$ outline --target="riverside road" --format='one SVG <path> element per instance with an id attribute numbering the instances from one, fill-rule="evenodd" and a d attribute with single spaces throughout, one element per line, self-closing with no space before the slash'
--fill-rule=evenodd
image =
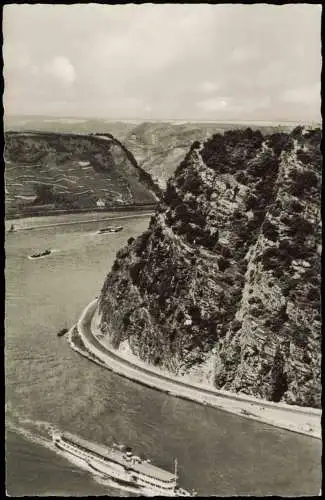
<path id="1" fill-rule="evenodd" d="M 272 425 L 321 439 L 321 411 L 313 408 L 303 408 L 259 400 L 249 396 L 233 394 L 227 392 L 187 383 L 174 377 L 170 377 L 141 366 L 124 359 L 121 355 L 101 343 L 92 332 L 91 324 L 97 305 L 97 299 L 88 305 L 83 312 L 77 324 L 78 332 L 87 349 L 111 370 L 121 375 L 148 386 L 176 396 L 211 406 Z"/>

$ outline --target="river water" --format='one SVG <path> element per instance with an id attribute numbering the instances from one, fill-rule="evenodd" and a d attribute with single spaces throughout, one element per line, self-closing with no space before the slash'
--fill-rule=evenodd
<path id="1" fill-rule="evenodd" d="M 137 217 L 123 220 L 124 231 L 115 234 L 97 235 L 96 230 L 103 226 L 103 222 L 84 223 L 19 232 L 8 234 L 6 240 L 6 308 L 5 329 L 6 411 L 7 434 L 6 439 L 6 490 L 10 496 L 38 495 L 75 496 L 101 495 L 124 496 L 128 494 L 96 483 L 96 479 L 36 442 L 44 422 L 77 434 L 83 437 L 109 445 L 114 441 L 130 445 L 136 453 L 151 459 L 153 463 L 166 469 L 173 470 L 173 459 L 178 458 L 181 487 L 189 489 L 194 488 L 202 495 L 276 495 L 289 496 L 318 494 L 321 481 L 321 445 L 320 441 L 176 398 L 137 384 L 96 365 L 72 351 L 64 337 L 57 337 L 57 331 L 74 323 L 85 305 L 99 294 L 106 274 L 113 262 L 118 249 L 125 244 L 129 237 L 137 235 L 147 229 L 149 217 Z M 27 259 L 28 255 L 48 247 L 58 250 L 47 258 L 34 261 Z M 35 442 L 23 436 L 26 428 L 33 431 Z M 13 422 L 19 432 L 10 430 Z"/>

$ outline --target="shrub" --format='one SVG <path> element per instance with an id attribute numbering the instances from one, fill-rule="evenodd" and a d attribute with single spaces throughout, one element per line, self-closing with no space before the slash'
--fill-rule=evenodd
<path id="1" fill-rule="evenodd" d="M 288 384 L 287 377 L 284 371 L 284 359 L 282 354 L 279 348 L 277 348 L 273 362 L 273 365 L 271 371 L 271 400 L 275 402 L 279 402 L 288 388 Z"/>
<path id="2" fill-rule="evenodd" d="M 287 309 L 286 305 L 285 305 L 281 307 L 278 313 L 278 318 L 283 322 L 285 322 L 289 320 L 289 317 L 287 313 Z"/>
<path id="3" fill-rule="evenodd" d="M 288 225 L 289 225 L 291 220 L 287 215 L 283 214 L 282 214 L 280 218 L 280 220 L 283 224 Z"/>
<path id="4" fill-rule="evenodd" d="M 143 253 L 147 246 L 147 245 L 150 235 L 149 231 L 143 233 L 138 239 L 136 251 L 137 255 L 139 255 L 139 256 Z"/>
<path id="5" fill-rule="evenodd" d="M 220 134 L 214 134 L 205 144 L 204 148 L 201 153 L 202 157 L 205 162 L 207 166 L 220 172 L 226 170 L 225 167 L 227 163 L 228 155 L 225 146 L 225 142 L 224 137 Z"/>
<path id="6" fill-rule="evenodd" d="M 293 184 L 290 186 L 289 191 L 292 195 L 299 197 L 303 196 L 307 192 L 313 189 L 318 187 L 318 180 L 317 175 L 313 172 L 308 170 L 303 172 L 292 171 L 290 174 Z"/>
<path id="7" fill-rule="evenodd" d="M 233 213 L 233 219 L 236 221 L 240 221 L 244 218 L 244 214 L 239 209 L 235 209 L 235 211 Z"/>
<path id="8" fill-rule="evenodd" d="M 189 174 L 186 178 L 186 180 L 184 184 L 184 188 L 189 191 L 196 195 L 199 195 L 202 191 L 202 182 L 194 175 Z"/>
<path id="9" fill-rule="evenodd" d="M 276 266 L 273 270 L 273 273 L 276 278 L 281 278 L 283 275 L 283 270 L 279 267 Z"/>
<path id="10" fill-rule="evenodd" d="M 302 217 L 300 216 L 296 216 L 290 219 L 290 225 L 288 229 L 288 235 L 292 236 L 293 237 L 300 235 L 301 237 L 305 237 L 310 235 L 313 234 L 314 230 L 313 224 L 308 221 Z"/>
<path id="11" fill-rule="evenodd" d="M 282 294 L 284 297 L 288 297 L 290 294 L 291 289 L 289 285 L 287 284 L 283 284 L 281 288 Z"/>
<path id="12" fill-rule="evenodd" d="M 212 250 L 214 249 L 219 237 L 219 233 L 217 230 L 213 235 L 209 234 L 206 235 L 199 239 L 198 242 L 199 243 L 204 246 L 210 250 Z"/>
<path id="13" fill-rule="evenodd" d="M 260 317 L 263 313 L 263 312 L 260 308 L 254 307 L 250 310 L 251 314 L 255 317 Z"/>
<path id="14" fill-rule="evenodd" d="M 288 239 L 284 239 L 280 241 L 279 248 L 280 253 L 289 257 L 293 259 L 298 259 L 305 258 L 309 257 L 309 250 L 304 247 L 300 245 L 295 242 Z"/>
<path id="15" fill-rule="evenodd" d="M 117 271 L 120 267 L 120 265 L 118 261 L 119 260 L 115 260 L 113 264 L 112 269 L 113 271 Z"/>
<path id="16" fill-rule="evenodd" d="M 309 165 L 312 164 L 313 160 L 313 157 L 309 154 L 311 153 L 306 152 L 302 149 L 298 149 L 297 152 L 297 157 L 299 161 L 305 165 Z"/>
<path id="17" fill-rule="evenodd" d="M 194 149 L 198 149 L 202 146 L 201 145 L 199 141 L 194 141 L 193 144 L 192 144 L 190 149 L 192 150 Z"/>
<path id="18" fill-rule="evenodd" d="M 249 194 L 246 200 L 246 209 L 249 210 L 257 208 L 259 205 L 259 203 L 257 198 L 255 195 Z"/>
<path id="19" fill-rule="evenodd" d="M 225 258 L 230 258 L 232 254 L 230 249 L 227 247 L 221 245 L 215 250 L 219 250 L 220 254 Z"/>
<path id="20" fill-rule="evenodd" d="M 309 330 L 307 328 L 303 326 L 298 326 L 296 330 L 295 331 L 294 341 L 297 346 L 301 348 L 303 348 L 307 347 L 309 334 L 310 334 Z"/>
<path id="21" fill-rule="evenodd" d="M 127 241 L 127 244 L 130 245 L 132 244 L 135 239 L 134 237 L 130 237 Z"/>
<path id="22" fill-rule="evenodd" d="M 293 142 L 289 135 L 285 133 L 281 132 L 279 132 L 272 134 L 269 138 L 269 144 L 273 149 L 274 153 L 278 156 L 279 155 L 284 151 L 288 152 L 289 151 L 291 150 L 293 146 Z"/>
<path id="23" fill-rule="evenodd" d="M 265 220 L 262 227 L 262 231 L 265 237 L 274 242 L 276 242 L 279 236 L 278 231 L 276 226 L 268 220 Z"/>
<path id="24" fill-rule="evenodd" d="M 173 222 L 173 218 L 171 213 L 169 210 L 166 214 L 165 218 L 166 224 L 167 226 L 171 226 Z"/>
<path id="25" fill-rule="evenodd" d="M 275 276 L 280 277 L 283 273 L 283 269 L 285 268 L 287 269 L 291 262 L 291 258 L 287 252 L 283 252 L 278 249 L 272 248 L 267 248 L 262 256 L 262 261 L 264 269 L 269 270 L 274 270 Z"/>
<path id="26" fill-rule="evenodd" d="M 223 272 L 230 266 L 230 262 L 229 260 L 222 257 L 218 260 L 218 262 L 219 270 Z"/>
<path id="27" fill-rule="evenodd" d="M 178 322 L 179 322 L 183 321 L 185 316 L 183 311 L 181 310 L 180 310 L 177 315 L 176 318 Z"/>
<path id="28" fill-rule="evenodd" d="M 307 299 L 311 301 L 314 301 L 319 300 L 320 296 L 320 291 L 318 287 L 312 286 L 309 290 L 307 294 Z"/>
<path id="29" fill-rule="evenodd" d="M 128 327 L 130 324 L 130 317 L 132 313 L 132 311 L 127 311 L 124 315 L 122 320 L 123 322 L 124 327 Z"/>
<path id="30" fill-rule="evenodd" d="M 169 181 L 167 185 L 167 188 L 164 195 L 164 200 L 167 204 L 171 204 L 173 200 L 176 200 L 174 199 L 179 197 L 178 196 L 174 185 Z"/>
<path id="31" fill-rule="evenodd" d="M 272 206 L 272 210 L 271 212 L 274 217 L 279 217 L 281 213 L 281 208 L 277 206 L 273 207 Z"/>
<path id="32" fill-rule="evenodd" d="M 290 205 L 289 208 L 289 210 L 294 212 L 297 213 L 301 213 L 303 211 L 303 207 L 302 204 L 295 200 L 293 200 Z"/>
<path id="33" fill-rule="evenodd" d="M 300 126 L 295 127 L 293 131 L 291 132 L 291 136 L 297 139 L 298 139 L 302 136 L 303 128 L 303 127 L 299 125 Z"/>
<path id="34" fill-rule="evenodd" d="M 161 359 L 159 355 L 158 355 L 156 356 L 155 356 L 153 364 L 155 365 L 153 366 L 156 366 L 160 364 Z"/>
<path id="35" fill-rule="evenodd" d="M 137 284 L 139 275 L 144 266 L 143 262 L 140 262 L 135 264 L 129 269 L 130 274 L 133 284 Z"/>
<path id="36" fill-rule="evenodd" d="M 232 322 L 232 328 L 233 332 L 236 332 L 240 330 L 242 326 L 242 322 L 236 319 Z"/>
<path id="37" fill-rule="evenodd" d="M 202 320 L 201 316 L 201 312 L 200 308 L 196 305 L 190 306 L 189 313 L 194 323 L 200 323 Z"/>
<path id="38" fill-rule="evenodd" d="M 227 275 L 226 274 L 223 278 L 224 283 L 228 284 L 229 286 L 233 286 L 234 284 L 234 278 L 231 276 Z"/>
<path id="39" fill-rule="evenodd" d="M 248 221 L 247 226 L 247 232 L 248 234 L 251 233 L 254 235 L 256 231 L 260 226 L 263 217 L 263 213 L 255 213 L 255 214 L 254 218 Z"/>
<path id="40" fill-rule="evenodd" d="M 312 386 L 308 388 L 308 392 L 304 395 L 304 399 L 298 403 L 302 406 L 304 406 L 316 408 L 321 408 L 322 406 L 322 394 L 321 387 L 322 386 L 313 384 Z"/>
<path id="41" fill-rule="evenodd" d="M 236 173 L 235 177 L 237 181 L 238 182 L 245 185 L 246 184 L 248 183 L 249 179 L 249 178 L 246 173 L 242 171 L 238 171 L 240 172 Z"/>

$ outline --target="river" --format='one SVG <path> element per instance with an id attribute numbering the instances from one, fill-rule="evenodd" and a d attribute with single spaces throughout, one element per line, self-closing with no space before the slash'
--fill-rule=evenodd
<path id="1" fill-rule="evenodd" d="M 173 397 L 134 383 L 92 363 L 72 351 L 64 337 L 57 337 L 57 331 L 73 324 L 86 304 L 99 294 L 106 274 L 113 262 L 118 249 L 125 244 L 129 237 L 138 235 L 148 227 L 149 217 L 138 217 L 123 220 L 124 231 L 114 234 L 98 235 L 95 231 L 104 225 L 99 221 L 10 233 L 6 239 L 6 306 L 5 329 L 6 415 L 7 429 L 14 423 L 20 432 L 8 430 L 6 437 L 6 490 L 10 496 L 36 495 L 75 496 L 103 495 L 124 496 L 128 494 L 99 485 L 90 474 L 73 466 L 69 462 L 36 442 L 44 422 L 53 424 L 61 429 L 74 432 L 83 437 L 109 445 L 113 441 L 130 445 L 136 453 L 151 459 L 154 464 L 172 471 L 174 457 L 178 459 L 181 486 L 188 489 L 194 488 L 202 495 L 276 495 L 289 496 L 318 494 L 321 481 L 321 442 L 316 440 Z M 46 248 L 53 248 L 57 251 L 47 258 L 34 261 L 27 259 L 28 255 Z M 25 428 L 33 431 L 35 443 L 24 437 Z"/>

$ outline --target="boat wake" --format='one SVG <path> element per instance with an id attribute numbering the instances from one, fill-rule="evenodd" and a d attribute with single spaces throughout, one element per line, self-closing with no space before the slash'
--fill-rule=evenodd
<path id="1" fill-rule="evenodd" d="M 59 428 L 46 421 L 38 420 L 33 420 L 26 418 L 18 418 L 16 414 L 13 418 L 6 418 L 6 430 L 13 432 L 33 443 L 41 446 L 64 458 L 66 461 L 66 465 L 55 466 L 50 459 L 46 460 L 43 455 L 40 459 L 44 462 L 45 461 L 51 462 L 51 466 L 62 469 L 69 469 L 69 473 L 74 471 L 79 475 L 81 470 L 88 472 L 92 480 L 98 484 L 114 490 L 117 497 L 118 490 L 125 489 L 112 480 L 110 480 L 101 473 L 93 470 L 83 462 L 60 450 L 53 444 L 52 437 L 52 432 L 62 432 Z M 33 459 L 37 458 L 37 454 L 24 451 L 20 455 L 28 456 Z"/>
<path id="2" fill-rule="evenodd" d="M 50 435 L 47 437 L 37 433 L 37 432 L 31 430 L 24 426 L 10 421 L 6 421 L 6 430 L 12 431 L 34 443 L 45 447 L 55 452 L 55 449 L 50 438 Z M 45 431 L 45 426 L 43 428 Z"/>
<path id="3" fill-rule="evenodd" d="M 130 496 L 135 497 L 139 497 L 144 495 L 141 494 L 134 488 L 121 485 L 113 481 L 112 479 L 106 478 L 104 476 L 98 475 L 93 478 L 96 483 L 102 486 L 107 487 L 113 488 L 117 491 L 122 491 L 130 493 Z"/>
<path id="4" fill-rule="evenodd" d="M 155 496 L 155 490 L 144 485 L 139 488 L 138 484 L 128 484 L 130 478 L 126 481 L 124 477 L 118 477 L 110 476 L 111 469 L 109 473 L 94 464 L 91 456 L 85 458 L 85 453 L 71 453 L 69 446 L 65 447 L 57 444 L 62 442 L 65 443 L 66 437 L 62 440 L 62 431 L 50 422 L 41 420 L 33 420 L 29 418 L 24 418 L 18 415 L 11 407 L 10 402 L 6 406 L 6 430 L 13 432 L 33 443 L 39 445 L 64 458 L 64 463 L 56 462 L 49 456 L 43 455 L 39 451 L 19 446 L 18 453 L 28 459 L 36 460 L 40 460 L 47 463 L 52 468 L 69 469 L 69 472 L 80 474 L 80 470 L 87 472 L 91 479 L 99 485 L 103 486 L 110 491 L 115 490 L 117 497 L 119 491 L 127 492 L 122 496 L 143 496 L 148 497 Z M 171 489 L 166 492 L 166 496 L 191 496 L 184 490 L 177 488 L 177 491 Z"/>

